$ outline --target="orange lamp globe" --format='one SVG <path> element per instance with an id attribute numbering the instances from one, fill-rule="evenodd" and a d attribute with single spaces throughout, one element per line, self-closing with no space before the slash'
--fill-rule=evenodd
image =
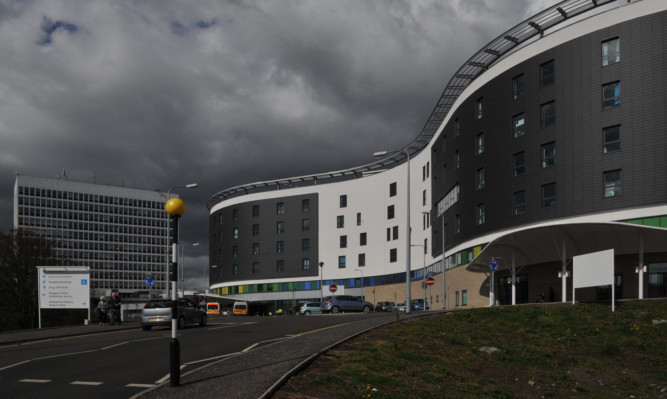
<path id="1" fill-rule="evenodd" d="M 169 215 L 176 216 L 181 216 L 185 213 L 186 209 L 186 205 L 181 199 L 177 198 L 171 198 L 165 205 L 165 209 Z"/>

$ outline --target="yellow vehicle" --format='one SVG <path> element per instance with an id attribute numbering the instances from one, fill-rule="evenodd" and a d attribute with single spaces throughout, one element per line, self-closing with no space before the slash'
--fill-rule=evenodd
<path id="1" fill-rule="evenodd" d="M 220 314 L 220 304 L 216 302 L 209 302 L 208 301 L 206 310 L 207 314 L 218 315 Z"/>
<path id="2" fill-rule="evenodd" d="M 234 303 L 233 310 L 233 314 L 236 315 L 248 315 L 248 306 L 247 302 L 238 301 Z"/>

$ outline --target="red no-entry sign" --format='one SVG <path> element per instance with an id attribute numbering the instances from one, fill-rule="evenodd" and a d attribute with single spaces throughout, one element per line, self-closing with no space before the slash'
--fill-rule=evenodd
<path id="1" fill-rule="evenodd" d="M 429 278 L 426 278 L 426 284 L 429 286 L 431 286 L 435 284 L 435 280 L 431 277 L 427 277 Z"/>
<path id="2" fill-rule="evenodd" d="M 329 291 L 332 293 L 335 293 L 337 290 L 337 286 L 335 284 L 331 284 L 329 287 Z"/>

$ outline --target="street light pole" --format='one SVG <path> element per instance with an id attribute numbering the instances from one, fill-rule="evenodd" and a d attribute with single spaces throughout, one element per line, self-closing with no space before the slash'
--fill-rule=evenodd
<path id="1" fill-rule="evenodd" d="M 410 307 L 411 297 L 411 233 L 410 210 L 410 153 L 405 149 L 394 152 L 405 152 L 407 159 L 407 169 L 406 192 L 407 196 L 406 201 L 406 255 L 406 312 L 407 314 L 411 313 Z M 380 157 L 388 155 L 389 151 L 381 151 L 373 154 L 374 157 Z"/>
<path id="2" fill-rule="evenodd" d="M 167 239 L 167 259 L 165 272 L 166 294 L 166 299 L 170 298 L 170 288 L 169 271 L 170 263 L 169 258 L 170 246 L 169 239 Z M 199 187 L 197 183 L 192 183 L 182 186 L 172 186 L 167 192 L 167 204 L 171 197 L 171 191 L 177 189 L 183 188 L 188 189 L 195 188 Z M 170 216 L 167 212 L 167 237 L 169 236 L 170 222 Z"/>
<path id="3" fill-rule="evenodd" d="M 423 309 L 425 312 L 426 308 L 426 265 L 425 261 L 426 253 L 426 248 L 424 245 L 418 244 L 414 244 L 411 246 L 415 246 L 422 247 L 424 252 L 423 257 L 423 273 L 422 284 L 424 295 L 423 293 L 424 301 L 423 305 L 424 307 Z"/>
<path id="4" fill-rule="evenodd" d="M 181 245 L 180 247 L 181 251 L 181 265 L 180 274 L 181 290 L 181 297 L 185 296 L 184 295 L 184 282 L 185 278 L 184 273 L 185 269 L 184 254 L 185 245 Z M 193 246 L 197 246 L 200 244 L 198 243 L 194 243 L 190 245 Z"/>
<path id="5" fill-rule="evenodd" d="M 362 297 L 362 301 L 365 301 L 365 296 L 364 283 L 363 270 L 361 269 L 355 269 L 355 271 L 357 271 L 361 272 L 361 279 Z"/>
<path id="6" fill-rule="evenodd" d="M 324 262 L 319 262 L 320 278 L 320 288 L 321 300 L 321 304 L 323 301 L 323 282 L 322 277 Z"/>

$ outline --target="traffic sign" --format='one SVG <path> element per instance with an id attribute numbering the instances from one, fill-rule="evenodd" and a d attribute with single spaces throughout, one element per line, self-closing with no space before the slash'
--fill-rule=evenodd
<path id="1" fill-rule="evenodd" d="M 429 286 L 431 286 L 435 284 L 435 280 L 431 277 L 427 277 L 429 278 L 426 278 L 426 284 Z"/>
<path id="2" fill-rule="evenodd" d="M 329 287 L 329 291 L 332 293 L 335 293 L 337 290 L 337 286 L 335 284 L 331 284 Z"/>
<path id="3" fill-rule="evenodd" d="M 494 259 L 492 259 L 489 264 L 490 270 L 492 271 L 496 271 L 498 267 L 498 262 Z"/>
<path id="4" fill-rule="evenodd" d="M 151 275 L 146 275 L 144 279 L 144 284 L 145 282 L 146 286 L 151 287 L 155 284 L 155 278 Z"/>

